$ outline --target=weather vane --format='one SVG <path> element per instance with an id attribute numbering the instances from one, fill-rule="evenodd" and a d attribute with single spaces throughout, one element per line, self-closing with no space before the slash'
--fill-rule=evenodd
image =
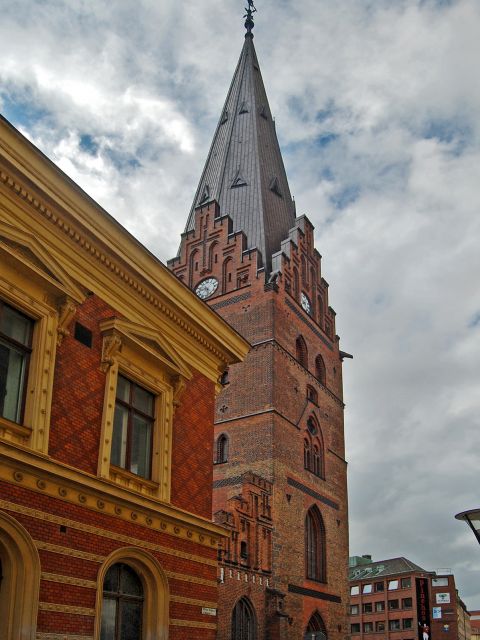
<path id="1" fill-rule="evenodd" d="M 257 10 L 254 5 L 254 0 L 247 0 L 248 4 L 248 8 L 245 8 L 246 14 L 242 17 L 246 18 L 245 25 L 246 31 L 247 29 L 247 34 L 251 34 L 252 30 L 254 26 L 253 15 Z"/>

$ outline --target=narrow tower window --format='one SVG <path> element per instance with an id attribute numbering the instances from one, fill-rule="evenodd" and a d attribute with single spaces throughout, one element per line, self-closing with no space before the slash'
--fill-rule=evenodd
<path id="1" fill-rule="evenodd" d="M 315 360 L 315 374 L 317 379 L 322 385 L 326 386 L 326 367 L 323 358 L 319 353 Z"/>
<path id="2" fill-rule="evenodd" d="M 303 337 L 299 336 L 296 340 L 296 358 L 300 365 L 307 369 L 308 369 L 308 351 L 306 343 Z"/>
<path id="3" fill-rule="evenodd" d="M 306 578 L 321 582 L 326 582 L 326 565 L 325 531 L 323 519 L 317 507 L 313 506 L 307 513 L 305 524 L 305 540 L 306 562 Z"/>
<path id="4" fill-rule="evenodd" d="M 219 464 L 224 463 L 228 461 L 228 457 L 229 439 L 226 434 L 222 434 L 217 438 L 216 449 L 216 463 Z"/>

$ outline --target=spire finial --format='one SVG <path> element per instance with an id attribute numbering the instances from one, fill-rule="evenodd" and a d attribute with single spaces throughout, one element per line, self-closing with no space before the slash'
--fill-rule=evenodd
<path id="1" fill-rule="evenodd" d="M 253 38 L 252 30 L 254 26 L 253 15 L 257 10 L 254 5 L 254 0 L 247 0 L 248 4 L 248 8 L 245 8 L 246 12 L 244 16 L 246 19 L 245 23 L 245 27 L 247 31 L 246 37 L 250 36 Z"/>

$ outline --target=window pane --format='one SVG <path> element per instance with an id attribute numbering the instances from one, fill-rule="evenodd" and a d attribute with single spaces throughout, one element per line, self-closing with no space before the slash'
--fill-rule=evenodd
<path id="1" fill-rule="evenodd" d="M 30 345 L 31 336 L 33 321 L 7 306 L 2 306 L 0 317 L 0 332 L 20 343 L 26 346 Z"/>
<path id="2" fill-rule="evenodd" d="M 153 416 L 154 397 L 151 393 L 140 387 L 135 385 L 134 387 L 133 400 L 133 406 L 140 411 L 148 415 Z"/>
<path id="3" fill-rule="evenodd" d="M 100 636 L 101 640 L 115 640 L 115 629 L 116 607 L 116 601 L 108 598 L 104 598 L 102 605 L 101 630 L 101 634 Z"/>
<path id="4" fill-rule="evenodd" d="M 388 589 L 390 590 L 394 590 L 398 589 L 398 580 L 390 580 L 388 584 Z"/>
<path id="5" fill-rule="evenodd" d="M 372 584 L 365 584 L 363 587 L 363 593 L 371 593 L 372 591 Z"/>
<path id="6" fill-rule="evenodd" d="M 132 569 L 126 565 L 122 566 L 120 585 L 120 592 L 124 594 L 135 596 L 143 596 L 143 588 L 140 580 L 136 573 Z"/>
<path id="7" fill-rule="evenodd" d="M 351 595 L 358 595 L 359 593 L 359 587 L 358 585 L 356 586 L 352 586 L 350 590 Z"/>
<path id="8" fill-rule="evenodd" d="M 150 478 L 151 449 L 151 433 L 152 423 L 137 415 L 133 415 L 133 419 L 131 445 L 131 458 L 130 471 L 145 478 Z"/>
<path id="9" fill-rule="evenodd" d="M 130 399 L 130 382 L 119 374 L 117 382 L 117 388 L 116 397 L 124 402 L 129 403 Z"/>
<path id="10" fill-rule="evenodd" d="M 104 579 L 104 585 L 103 590 L 109 592 L 115 593 L 118 592 L 119 570 L 119 565 L 115 564 L 110 567 L 107 572 Z"/>
<path id="11" fill-rule="evenodd" d="M 14 422 L 20 422 L 21 407 L 23 396 L 25 373 L 26 355 L 0 339 L 0 403 L 1 415 L 5 418 Z"/>
<path id="12" fill-rule="evenodd" d="M 111 459 L 111 464 L 125 468 L 126 462 L 127 433 L 128 423 L 128 410 L 122 406 L 117 404 L 115 408 L 113 432 L 112 442 Z"/>
<path id="13" fill-rule="evenodd" d="M 120 625 L 121 631 L 120 636 L 121 640 L 140 640 L 141 636 L 142 610 L 142 602 L 137 602 L 121 601 L 120 608 L 121 606 L 121 620 Z"/>

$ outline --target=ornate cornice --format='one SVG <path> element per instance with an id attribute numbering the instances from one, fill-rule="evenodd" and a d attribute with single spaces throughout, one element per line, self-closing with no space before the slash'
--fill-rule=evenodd
<path id="1" fill-rule="evenodd" d="M 133 276 L 131 268 L 127 265 L 123 265 L 112 257 L 96 243 L 70 224 L 64 217 L 47 206 L 36 197 L 13 177 L 4 168 L 0 170 L 0 181 L 32 207 L 45 219 L 54 225 L 70 239 L 119 279 L 152 306 L 177 325 L 218 359 L 225 362 L 231 360 L 231 356 L 214 346 L 183 318 L 150 291 L 148 285 L 143 284 L 139 279 Z"/>
<path id="2" fill-rule="evenodd" d="M 0 507 L 8 511 L 25 515 L 48 522 L 63 525 L 69 528 L 112 540 L 119 541 L 125 544 L 144 548 L 149 550 L 167 555 L 171 555 L 210 566 L 216 567 L 217 563 L 216 559 L 211 559 L 195 554 L 182 551 L 173 547 L 155 544 L 142 539 L 129 536 L 117 532 L 104 529 L 42 511 L 14 503 L 4 500 L 0 500 Z M 72 549 L 68 547 L 61 547 L 42 541 L 36 540 L 37 547 L 46 550 L 54 551 L 58 548 L 62 554 L 82 558 L 96 562 L 103 562 L 103 557 L 98 555 Z"/>
<path id="3" fill-rule="evenodd" d="M 0 441 L 0 480 L 19 485 L 25 488 L 84 508 L 103 513 L 116 519 L 121 519 L 149 529 L 157 530 L 174 537 L 192 541 L 206 547 L 215 548 L 224 532 L 218 525 L 176 508 L 172 505 L 145 497 L 127 489 L 118 487 L 109 481 L 88 475 L 65 466 L 34 456 L 29 452 L 23 453 L 28 462 L 4 455 L 4 449 L 10 449 L 13 455 L 21 453 L 16 448 Z M 53 522 L 57 516 L 47 515 Z M 73 523 L 78 528 L 85 525 Z"/>

